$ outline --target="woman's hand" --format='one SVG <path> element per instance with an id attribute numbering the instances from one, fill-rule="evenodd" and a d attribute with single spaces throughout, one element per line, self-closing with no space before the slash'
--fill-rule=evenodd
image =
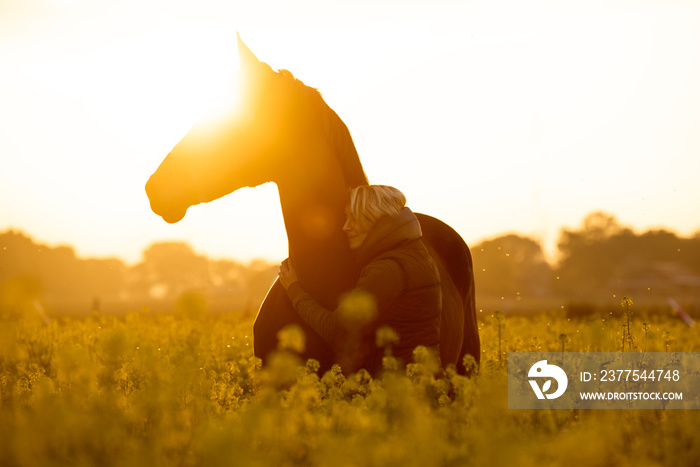
<path id="1" fill-rule="evenodd" d="M 279 276 L 280 282 L 286 290 L 294 282 L 298 281 L 298 277 L 295 269 L 290 259 L 288 258 L 282 262 L 279 271 Z"/>

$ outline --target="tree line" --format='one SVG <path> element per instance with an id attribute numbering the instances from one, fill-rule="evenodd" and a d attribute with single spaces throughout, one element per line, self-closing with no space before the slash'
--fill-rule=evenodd
<path id="1" fill-rule="evenodd" d="M 558 243 L 558 256 L 555 261 L 548 261 L 539 242 L 526 236 L 506 234 L 471 245 L 478 305 L 526 310 L 559 303 L 571 310 L 585 311 L 602 303 L 613 304 L 625 295 L 640 302 L 662 307 L 669 296 L 694 306 L 700 297 L 700 232 L 686 239 L 666 230 L 652 230 L 639 234 L 620 224 L 614 216 L 597 211 L 586 217 L 578 229 L 562 229 Z M 70 246 L 49 247 L 37 243 L 23 233 L 10 230 L 0 234 L 0 317 L 21 313 L 34 313 L 43 308 L 54 314 L 85 314 L 92 311 L 121 312 L 145 309 L 166 310 L 233 310 L 254 313 L 277 275 L 278 264 L 260 260 L 245 264 L 230 260 L 214 260 L 196 253 L 187 243 L 175 242 L 155 243 L 143 251 L 142 261 L 132 266 L 118 259 L 79 259 Z"/>
<path id="2" fill-rule="evenodd" d="M 669 297 L 683 301 L 693 307 L 700 298 L 700 232 L 689 238 L 684 238 L 664 229 L 651 230 L 638 234 L 621 224 L 614 216 L 599 211 L 588 215 L 578 229 L 562 229 L 558 241 L 558 257 L 553 261 L 547 261 L 539 241 L 512 233 L 483 241 L 471 247 L 474 265 L 477 298 L 493 298 L 508 303 L 547 297 L 558 300 L 564 306 L 582 311 L 603 304 L 619 304 L 622 297 L 629 296 L 648 306 L 663 307 Z"/>
<path id="3" fill-rule="evenodd" d="M 65 246 L 51 247 L 37 243 L 23 233 L 10 230 L 0 234 L 0 318 L 41 311 L 51 314 L 87 314 L 94 312 L 122 313 L 147 309 L 171 311 L 181 309 L 192 311 L 204 306 L 209 310 L 254 312 L 277 275 L 278 265 L 259 260 L 245 264 L 230 260 L 214 260 L 196 253 L 187 243 L 177 242 L 156 243 L 144 250 L 141 262 L 129 266 L 119 259 L 83 259 L 76 256 L 73 248 Z"/>

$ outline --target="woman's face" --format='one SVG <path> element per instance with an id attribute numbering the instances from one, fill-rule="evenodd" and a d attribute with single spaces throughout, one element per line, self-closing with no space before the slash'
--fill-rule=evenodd
<path id="1" fill-rule="evenodd" d="M 354 250 L 359 248 L 364 242 L 368 234 L 368 231 L 363 229 L 357 222 L 352 215 L 348 207 L 345 208 L 346 220 L 343 229 L 348 238 L 350 249 Z"/>

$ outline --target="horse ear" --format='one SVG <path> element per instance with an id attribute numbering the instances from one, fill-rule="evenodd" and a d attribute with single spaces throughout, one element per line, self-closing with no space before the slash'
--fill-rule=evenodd
<path id="1" fill-rule="evenodd" d="M 259 60 L 245 44 L 242 40 L 239 34 L 237 32 L 238 49 L 240 64 L 241 69 L 252 69 L 257 66 L 259 66 L 261 62 Z"/>

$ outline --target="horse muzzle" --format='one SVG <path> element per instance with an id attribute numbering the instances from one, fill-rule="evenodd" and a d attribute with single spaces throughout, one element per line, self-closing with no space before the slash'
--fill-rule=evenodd
<path id="1" fill-rule="evenodd" d="M 153 212 L 161 217 L 168 223 L 177 223 L 185 217 L 189 205 L 181 201 L 181 193 L 169 191 L 165 192 L 157 187 L 153 181 L 153 177 L 151 177 L 145 187 L 146 192 L 150 202 L 150 206 Z"/>

